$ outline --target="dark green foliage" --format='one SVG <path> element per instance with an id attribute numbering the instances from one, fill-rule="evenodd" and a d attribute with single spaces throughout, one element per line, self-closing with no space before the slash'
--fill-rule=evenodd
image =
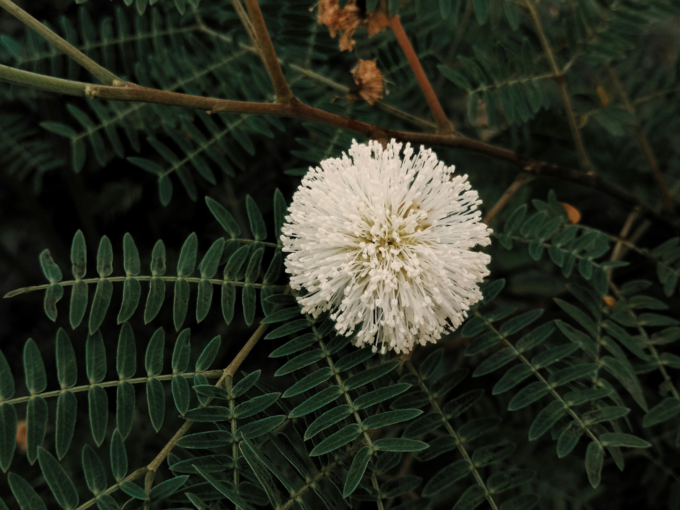
<path id="1" fill-rule="evenodd" d="M 4 472 L 2 508 L 227 508 L 424 510 L 430 508 L 517 510 L 615 507 L 676 508 L 680 499 L 677 479 L 680 405 L 677 386 L 680 238 L 663 223 L 677 224 L 677 206 L 662 208 L 660 174 L 672 194 L 677 190 L 680 120 L 677 20 L 680 10 L 673 0 L 575 0 L 568 2 L 489 0 L 372 0 L 352 3 L 359 11 L 353 51 L 341 53 L 327 26 L 317 24 L 318 5 L 306 0 L 258 0 L 287 82 L 299 103 L 378 127 L 369 136 L 382 141 L 383 130 L 438 132 L 419 85 L 389 26 L 368 38 L 371 16 L 397 15 L 455 131 L 453 150 L 437 147 L 439 159 L 468 175 L 487 215 L 521 169 L 508 203 L 487 217 L 493 232 L 491 275 L 463 324 L 434 345 L 418 346 L 410 355 L 378 354 L 336 333 L 331 311 L 312 318 L 296 300 L 307 291 L 288 285 L 282 239 L 290 197 L 309 167 L 345 152 L 352 140 L 366 141 L 350 121 L 333 124 L 142 102 L 59 96 L 3 83 L 0 89 L 0 178 L 4 211 L 24 207 L 34 220 L 3 222 L 1 260 L 10 264 L 7 283 L 41 269 L 46 283 L 9 292 L 7 298 L 40 290 L 46 317 L 56 324 L 54 342 L 47 336 L 30 298 L 18 303 L 31 315 L 30 328 L 4 342 L 0 360 L 0 466 Z M 216 3 L 194 0 L 116 0 L 110 7 L 80 0 L 61 18 L 49 7 L 22 5 L 72 45 L 126 82 L 176 93 L 269 105 L 277 97 L 251 34 L 240 20 L 252 2 Z M 24 35 L 10 22 L 0 38 L 0 64 L 24 71 L 92 84 L 98 80 L 29 29 Z M 386 89 L 376 105 L 355 98 L 361 85 L 351 72 L 358 59 L 377 61 Z M 49 231 L 53 220 L 60 234 L 76 232 L 67 246 L 17 235 L 17 231 Z M 661 212 L 656 217 L 627 198 L 630 194 Z M 77 225 L 63 224 L 68 215 L 78 213 Z M 289 111 L 300 116 L 301 104 L 292 102 Z M 58 198 L 58 211 L 41 209 Z M 13 312 L 2 316 L 9 327 L 15 322 Z"/>

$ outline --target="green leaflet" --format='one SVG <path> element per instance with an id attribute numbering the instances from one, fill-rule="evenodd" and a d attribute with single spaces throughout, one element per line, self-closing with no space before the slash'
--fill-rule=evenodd
<path id="1" fill-rule="evenodd" d="M 363 409 L 372 406 L 390 399 L 403 393 L 408 390 L 412 385 L 404 383 L 400 383 L 370 391 L 354 399 L 354 406 L 358 409 Z"/>
<path id="2" fill-rule="evenodd" d="M 128 437 L 132 428 L 135 410 L 136 399 L 135 390 L 132 384 L 128 382 L 124 382 L 116 388 L 116 427 L 123 439 Z"/>
<path id="3" fill-rule="evenodd" d="M 187 481 L 189 479 L 189 475 L 184 475 L 175 477 L 160 483 L 152 488 L 147 498 L 152 501 L 158 501 L 166 498 L 177 492 Z"/>
<path id="4" fill-rule="evenodd" d="M 93 334 L 88 335 L 86 343 L 86 373 L 90 384 L 100 383 L 105 379 L 107 366 L 106 357 L 106 351 L 101 333 L 98 331 Z"/>
<path id="5" fill-rule="evenodd" d="M 122 379 L 130 378 L 134 376 L 136 369 L 136 354 L 137 354 L 134 335 L 133 331 L 130 325 L 126 321 L 121 328 L 118 343 L 116 357 L 116 364 L 118 376 Z"/>
<path id="6" fill-rule="evenodd" d="M 370 430 L 384 427 L 410 420 L 422 414 L 423 411 L 418 409 L 406 409 L 402 410 L 389 411 L 376 415 L 370 416 L 363 421 L 363 428 L 366 430 Z"/>
<path id="7" fill-rule="evenodd" d="M 357 424 L 350 424 L 331 435 L 322 441 L 310 451 L 310 456 L 318 456 L 332 452 L 355 440 L 361 433 L 361 427 Z"/>
<path id="8" fill-rule="evenodd" d="M 548 386 L 543 381 L 536 381 L 525 387 L 517 393 L 515 395 L 511 400 L 508 407 L 508 410 L 515 411 L 523 408 L 540 399 L 544 396 L 548 394 L 549 390 Z"/>
<path id="9" fill-rule="evenodd" d="M 110 450 L 110 458 L 111 470 L 116 481 L 119 482 L 125 477 L 128 467 L 128 461 L 123 438 L 117 429 L 115 429 L 111 437 Z"/>
<path id="10" fill-rule="evenodd" d="M 220 347 L 221 343 L 221 337 L 216 335 L 208 344 L 204 349 L 196 362 L 195 369 L 196 372 L 202 372 L 208 370 L 214 361 L 216 357 Z"/>
<path id="11" fill-rule="evenodd" d="M 561 401 L 553 401 L 540 411 L 534 420 L 529 430 L 529 440 L 533 441 L 537 439 L 547 432 L 560 418 L 566 414 L 567 410 Z"/>
<path id="12" fill-rule="evenodd" d="M 27 456 L 30 463 L 33 464 L 37 458 L 38 454 L 38 448 L 43 444 L 47 425 L 48 415 L 48 407 L 46 401 L 40 397 L 34 397 L 27 403 L 27 413 L 26 417 L 27 425 Z"/>
<path id="13" fill-rule="evenodd" d="M 87 485 L 90 491 L 96 495 L 104 491 L 108 487 L 106 473 L 103 463 L 95 451 L 89 445 L 85 445 L 82 451 L 82 456 L 81 460 L 84 474 Z"/>
<path id="14" fill-rule="evenodd" d="M 329 367 L 324 367 L 302 378 L 289 388 L 283 393 L 283 398 L 289 398 L 300 394 L 311 389 L 328 380 L 333 374 Z"/>
<path id="15" fill-rule="evenodd" d="M 345 404 L 335 407 L 324 413 L 311 423 L 305 432 L 304 437 L 305 440 L 310 439 L 322 431 L 334 425 L 344 419 L 350 416 L 352 412 L 349 406 Z"/>
<path id="16" fill-rule="evenodd" d="M 186 449 L 204 449 L 215 448 L 231 444 L 232 437 L 230 432 L 223 430 L 214 430 L 186 435 L 177 442 L 177 445 Z"/>
<path id="17" fill-rule="evenodd" d="M 221 204 L 209 197 L 206 197 L 205 200 L 208 207 L 215 218 L 229 235 L 233 238 L 238 238 L 241 234 L 238 224 L 233 217 Z"/>
<path id="18" fill-rule="evenodd" d="M 149 415 L 152 424 L 155 431 L 159 432 L 163 424 L 165 413 L 165 391 L 161 382 L 156 378 L 150 378 L 146 384 L 146 392 Z"/>
<path id="19" fill-rule="evenodd" d="M 93 439 L 96 445 L 100 446 L 103 442 L 106 436 L 108 417 L 108 397 L 106 391 L 100 385 L 94 385 L 88 391 L 88 405 L 90 426 Z"/>
<path id="20" fill-rule="evenodd" d="M 563 458 L 573 451 L 584 431 L 578 422 L 571 422 L 561 433 L 557 442 L 557 454 L 559 458 Z"/>
<path id="21" fill-rule="evenodd" d="M 5 404 L 0 407 L 0 467 L 5 473 L 11 465 L 14 455 L 16 445 L 17 429 L 17 415 L 14 406 L 10 404 Z"/>
<path id="22" fill-rule="evenodd" d="M 476 404 L 483 395 L 485 390 L 477 389 L 463 394 L 450 401 L 443 407 L 442 411 L 445 416 L 452 418 L 458 417 L 464 412 Z"/>
<path id="23" fill-rule="evenodd" d="M 63 509 L 73 509 L 77 507 L 79 500 L 78 493 L 73 483 L 57 460 L 44 448 L 40 447 L 38 453 L 38 458 L 41 470 L 49 487 L 58 503 Z"/>
<path id="24" fill-rule="evenodd" d="M 486 492 L 484 488 L 479 485 L 473 485 L 467 489 L 454 505 L 453 510 L 472 510 L 484 502 L 486 498 Z"/>
<path id="25" fill-rule="evenodd" d="M 148 376 L 158 375 L 162 373 L 165 341 L 165 334 L 162 328 L 158 328 L 154 333 L 147 346 L 145 357 L 145 368 Z"/>
<path id="26" fill-rule="evenodd" d="M 415 452 L 423 450 L 429 447 L 428 444 L 421 441 L 402 438 L 385 438 L 376 440 L 373 444 L 376 450 L 391 452 Z"/>
<path id="27" fill-rule="evenodd" d="M 57 401 L 55 422 L 56 420 L 55 433 L 55 449 L 57 454 L 57 458 L 60 460 L 65 456 L 69 449 L 75 431 L 77 412 L 77 398 L 71 391 L 65 391 L 59 395 Z"/>
<path id="28" fill-rule="evenodd" d="M 543 312 L 543 310 L 534 310 L 522 314 L 509 320 L 502 324 L 499 330 L 500 334 L 507 337 L 523 329 L 539 319 Z"/>
<path id="29" fill-rule="evenodd" d="M 595 442 L 591 442 L 588 446 L 585 459 L 585 466 L 587 475 L 590 483 L 593 488 L 597 488 L 600 484 L 602 467 L 603 467 L 604 452 L 601 446 Z"/>
<path id="30" fill-rule="evenodd" d="M 312 326 L 311 325 L 308 320 L 304 319 L 289 322 L 275 329 L 266 335 L 264 338 L 268 340 L 281 338 L 308 328 Z"/>
<path id="31" fill-rule="evenodd" d="M 261 241 L 266 239 L 267 233 L 266 225 L 259 209 L 257 205 L 250 195 L 246 195 L 246 207 L 251 231 L 255 240 Z"/>
<path id="32" fill-rule="evenodd" d="M 226 421 L 231 419 L 231 413 L 227 407 L 211 406 L 209 407 L 201 407 L 189 410 L 184 414 L 183 418 L 197 422 L 211 422 Z"/>
<path id="33" fill-rule="evenodd" d="M 300 417 L 315 411 L 338 398 L 342 393 L 341 389 L 337 386 L 333 385 L 315 394 L 293 409 L 289 414 L 290 417 Z"/>
<path id="34" fill-rule="evenodd" d="M 256 310 L 256 290 L 254 286 L 247 283 L 243 288 L 242 293 L 242 303 L 243 307 L 244 319 L 247 325 L 251 325 L 254 321 Z"/>
<path id="35" fill-rule="evenodd" d="M 58 380 L 62 388 L 71 388 L 77 383 L 77 363 L 74 349 L 70 339 L 62 327 L 58 329 L 56 337 L 56 351 L 55 355 L 56 359 Z M 11 391 L 4 389 L 5 384 L 0 381 L 0 394 L 11 393 L 7 398 L 11 398 L 14 391 L 12 379 L 11 384 Z M 4 365 L 0 370 L 0 374 L 5 370 Z M 7 361 L 3 358 L 4 364 Z"/>
<path id="36" fill-rule="evenodd" d="M 233 386 L 232 391 L 233 397 L 237 398 L 241 396 L 251 389 L 258 381 L 261 374 L 261 370 L 257 370 L 247 375 L 240 381 Z"/>
<path id="37" fill-rule="evenodd" d="M 671 419 L 680 413 L 680 400 L 671 397 L 667 397 L 648 411 L 643 420 L 643 427 L 648 428 L 658 424 L 662 423 Z"/>
<path id="38" fill-rule="evenodd" d="M 173 373 L 184 373 L 188 369 L 191 353 L 191 346 L 190 342 L 191 330 L 188 327 L 180 332 L 175 341 L 171 362 Z"/>
<path id="39" fill-rule="evenodd" d="M 173 312 L 173 321 L 176 331 L 179 331 L 184 323 L 187 314 L 190 295 L 190 285 L 185 279 L 180 279 L 175 282 L 174 289 Z"/>
<path id="40" fill-rule="evenodd" d="M 70 324 L 73 330 L 75 329 L 81 324 L 86 312 L 88 301 L 88 285 L 82 281 L 77 281 L 72 287 L 71 293 L 70 312 Z"/>
<path id="41" fill-rule="evenodd" d="M 240 451 L 255 474 L 262 487 L 265 491 L 270 502 L 275 507 L 281 506 L 282 496 L 270 475 L 270 472 L 257 455 L 257 453 L 250 445 L 247 441 L 243 441 L 240 446 Z"/>
<path id="42" fill-rule="evenodd" d="M 461 479 L 467 476 L 471 473 L 471 467 L 469 462 L 465 459 L 461 459 L 443 468 L 429 479 L 423 490 L 423 496 L 428 497 L 434 495 L 443 490 L 449 487 Z"/>
<path id="43" fill-rule="evenodd" d="M 365 446 L 364 445 L 354 457 L 346 478 L 343 490 L 343 498 L 349 497 L 357 488 L 365 472 L 371 457 L 371 452 L 369 447 Z"/>
<path id="44" fill-rule="evenodd" d="M 520 364 L 514 366 L 507 370 L 500 380 L 496 384 L 493 389 L 493 395 L 501 394 L 513 388 L 532 375 L 533 371 L 531 366 L 524 364 Z"/>
<path id="45" fill-rule="evenodd" d="M 186 378 L 181 376 L 174 376 L 171 382 L 171 391 L 175 405 L 180 415 L 184 415 L 188 409 L 190 405 L 191 390 L 188 382 Z"/>
<path id="46" fill-rule="evenodd" d="M 350 390 L 359 388 L 386 375 L 399 366 L 399 362 L 396 361 L 390 362 L 374 367 L 368 369 L 358 374 L 352 376 L 347 379 L 344 384 L 345 387 Z"/>
<path id="47" fill-rule="evenodd" d="M 277 401 L 281 394 L 279 393 L 268 393 L 251 399 L 245 402 L 238 404 L 234 409 L 234 417 L 241 419 L 246 418 L 263 411 L 269 407 L 275 402 Z"/>
<path id="48" fill-rule="evenodd" d="M 23 360 L 26 386 L 32 394 L 42 393 L 47 388 L 47 379 L 43 360 L 37 345 L 33 339 L 29 338 L 24 345 L 23 356 Z"/>
<path id="49" fill-rule="evenodd" d="M 22 510 L 47 510 L 47 508 L 42 500 L 35 491 L 30 483 L 15 473 L 9 473 L 8 480 L 12 493 L 16 499 L 21 509 Z"/>
<path id="50" fill-rule="evenodd" d="M 283 415 L 274 415 L 276 416 L 271 416 L 240 426 L 236 435 L 241 438 L 248 439 L 255 439 L 272 431 L 284 422 L 287 416 Z"/>
<path id="51" fill-rule="evenodd" d="M 237 506 L 245 510 L 254 510 L 254 508 L 223 483 L 217 480 L 204 470 L 197 466 L 195 470 L 213 486 L 221 494 Z"/>
<path id="52" fill-rule="evenodd" d="M 233 460 L 230 456 L 222 454 L 214 454 L 191 458 L 172 464 L 171 468 L 173 472 L 178 473 L 195 474 L 198 468 L 199 468 L 206 472 L 213 473 L 219 473 L 223 472 L 227 469 L 233 468 Z"/>
<path id="53" fill-rule="evenodd" d="M 487 480 L 487 488 L 495 493 L 499 493 L 522 485 L 530 481 L 535 477 L 536 473 L 531 470 L 515 470 L 511 471 L 503 471 L 492 474 Z"/>
<path id="54" fill-rule="evenodd" d="M 415 490 L 419 487 L 422 482 L 422 478 L 417 476 L 408 475 L 404 476 L 400 476 L 384 482 L 380 487 L 380 493 L 382 498 L 394 498 Z"/>
<path id="55" fill-rule="evenodd" d="M 307 367 L 325 358 L 326 356 L 324 352 L 319 349 L 309 351 L 305 352 L 295 357 L 287 362 L 276 371 L 274 375 L 279 377 Z"/>
<path id="56" fill-rule="evenodd" d="M 271 358 L 276 358 L 291 355 L 307 348 L 318 341 L 316 337 L 313 333 L 307 333 L 293 339 L 273 351 L 269 356 Z M 337 363 L 336 368 L 337 370 Z"/>

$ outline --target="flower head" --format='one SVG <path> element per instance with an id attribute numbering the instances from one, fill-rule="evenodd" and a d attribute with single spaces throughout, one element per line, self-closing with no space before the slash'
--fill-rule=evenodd
<path id="1" fill-rule="evenodd" d="M 356 346 L 371 344 L 374 350 L 408 352 L 416 345 L 437 341 L 444 330 L 457 328 L 465 318 L 470 307 L 483 297 L 477 285 L 487 274 L 488 255 L 471 249 L 490 244 L 490 231 L 480 220 L 478 193 L 471 188 L 466 176 L 452 176 L 454 168 L 445 166 L 431 150 L 422 148 L 416 155 L 408 143 L 401 154 L 402 145 L 392 140 L 385 149 L 376 141 L 363 146 L 354 141 L 347 155 L 322 161 L 319 168 L 311 168 L 294 196 L 281 237 L 292 288 L 307 290 L 298 300 L 304 312 L 315 316 L 330 310 L 338 333 L 348 335 L 356 332 Z"/>

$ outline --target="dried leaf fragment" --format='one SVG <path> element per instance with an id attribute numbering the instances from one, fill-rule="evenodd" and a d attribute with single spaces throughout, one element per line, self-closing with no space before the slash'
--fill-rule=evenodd
<path id="1" fill-rule="evenodd" d="M 352 70 L 352 72 L 357 88 L 350 90 L 348 94 L 348 101 L 353 102 L 361 98 L 371 105 L 382 97 L 384 84 L 382 75 L 376 64 L 376 59 L 370 60 L 364 60 L 360 59 L 358 63 Z"/>
<path id="2" fill-rule="evenodd" d="M 334 37 L 339 34 L 339 47 L 341 51 L 352 51 L 355 43 L 353 36 L 356 29 L 362 27 L 367 29 L 370 37 L 384 30 L 389 26 L 389 18 L 386 7 L 382 1 L 372 14 L 366 10 L 364 6 L 357 5 L 357 0 L 349 0 L 342 10 L 339 5 L 339 0 L 320 0 L 318 8 L 318 23 L 329 27 L 330 35 Z"/>
<path id="3" fill-rule="evenodd" d="M 579 210 L 567 203 L 561 203 L 567 213 L 569 221 L 573 224 L 579 223 L 581 218 L 581 214 Z"/>

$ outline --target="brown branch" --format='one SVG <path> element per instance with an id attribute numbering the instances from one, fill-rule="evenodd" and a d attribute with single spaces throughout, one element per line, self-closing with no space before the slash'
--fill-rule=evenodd
<path id="1" fill-rule="evenodd" d="M 513 182 L 507 189 L 496 203 L 483 219 L 483 223 L 489 225 L 507 204 L 510 199 L 514 196 L 519 189 L 533 179 L 533 178 L 530 174 L 520 173 Z"/>
<path id="2" fill-rule="evenodd" d="M 400 21 L 400 16 L 396 15 L 390 19 L 390 26 L 412 70 L 428 104 L 437 125 L 439 134 L 450 134 L 454 133 L 454 128 L 444 112 L 428 79 L 417 55 Z"/>
<path id="3" fill-rule="evenodd" d="M 276 99 L 277 103 L 287 104 L 293 99 L 293 95 L 287 83 L 277 57 L 257 0 L 245 0 L 245 4 L 253 24 L 254 28 L 260 55 L 269 74 L 275 89 Z"/>
<path id="4" fill-rule="evenodd" d="M 525 5 L 528 10 L 545 54 L 547 58 L 552 72 L 558 85 L 560 95 L 564 108 L 572 138 L 576 147 L 581 167 L 588 172 L 592 172 L 592 168 L 583 143 L 580 132 L 577 125 L 566 84 L 565 77 L 558 67 L 552 50 L 539 18 L 532 0 L 527 0 Z"/>
<path id="5" fill-rule="evenodd" d="M 448 135 L 398 131 L 373 125 L 324 111 L 307 105 L 294 98 L 288 103 L 264 103 L 236 101 L 190 95 L 147 88 L 130 83 L 115 87 L 95 85 L 49 77 L 0 65 L 0 80 L 40 89 L 69 95 L 101 99 L 155 103 L 199 109 L 212 113 L 235 113 L 286 116 L 330 125 L 370 137 L 381 130 L 387 138 L 410 143 L 461 149 L 485 155 L 492 158 L 508 162 L 533 175 L 556 178 L 580 184 L 606 193 L 633 207 L 640 206 L 645 212 L 659 221 L 677 227 L 677 220 L 669 215 L 663 215 L 625 189 L 597 175 L 585 173 L 532 159 L 508 150 L 455 134 Z"/>
<path id="6" fill-rule="evenodd" d="M 608 75 L 623 105 L 625 110 L 633 116 L 635 120 L 634 130 L 639 145 L 651 169 L 660 191 L 665 207 L 668 211 L 673 211 L 673 201 L 658 165 L 657 160 L 650 144 L 644 132 L 643 127 L 636 114 L 635 109 L 630 100 L 621 82 L 615 69 L 611 65 L 605 64 Z"/>

